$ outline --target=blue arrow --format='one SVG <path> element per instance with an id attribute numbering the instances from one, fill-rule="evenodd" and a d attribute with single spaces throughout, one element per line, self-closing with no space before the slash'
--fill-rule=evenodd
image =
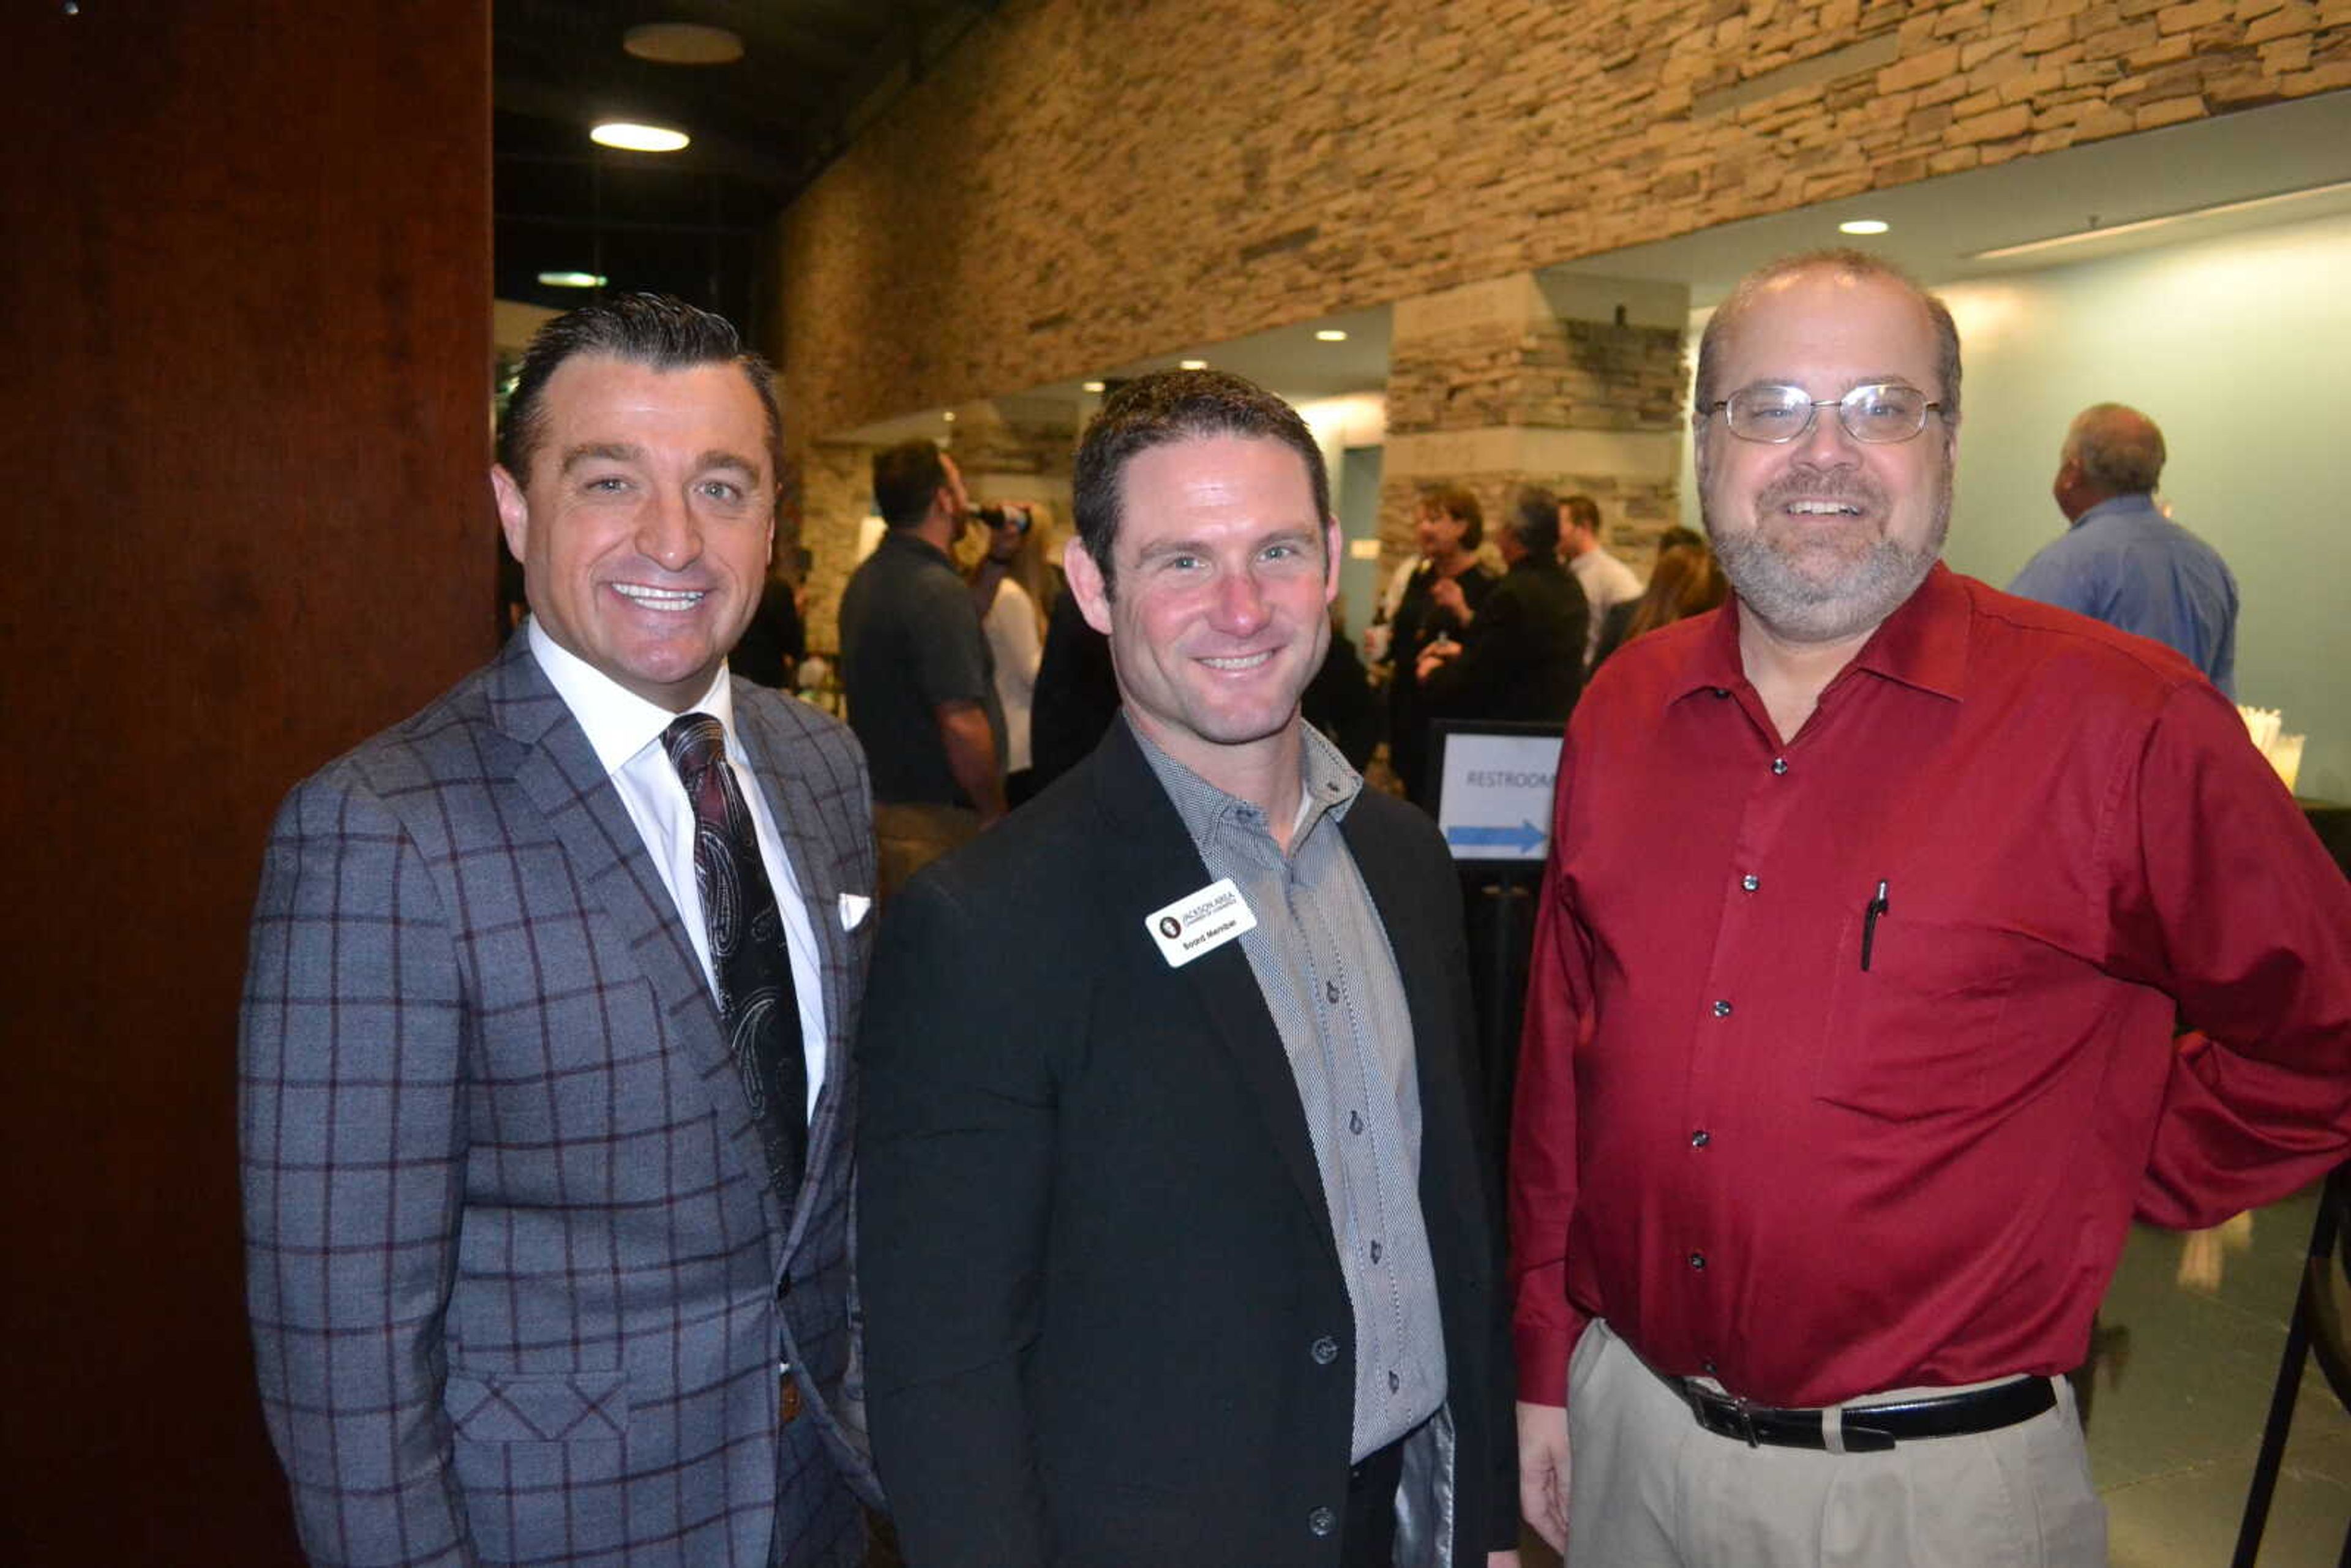
<path id="1" fill-rule="evenodd" d="M 1545 831 L 1531 821 L 1523 821 L 1518 826 L 1457 825 L 1447 830 L 1447 836 L 1449 842 L 1458 848 L 1508 848 L 1525 855 L 1544 844 Z"/>

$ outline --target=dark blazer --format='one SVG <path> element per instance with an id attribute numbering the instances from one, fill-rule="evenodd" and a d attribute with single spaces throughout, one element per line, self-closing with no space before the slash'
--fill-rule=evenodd
<path id="1" fill-rule="evenodd" d="M 887 914 L 862 1035 L 861 1215 L 871 1415 L 880 1470 L 913 1568 L 1256 1568 L 1335 1563 L 1347 1488 L 1354 1369 L 1352 1315 L 1305 1118 L 1280 1036 L 1238 941 L 1171 969 L 1145 929 L 1144 915 L 1204 886 L 1205 866 L 1126 724 L 1118 723 L 1088 761 L 1004 823 L 916 877 Z M 1410 807 L 1366 789 L 1342 828 L 1394 949 L 1410 1009 L 1424 1120 L 1420 1194 L 1441 1300 L 1448 1396 L 1423 1457 L 1452 1463 L 1451 1535 L 1406 1543 L 1398 1563 L 1472 1564 L 1517 1538 L 1513 1423 L 1495 1221 L 1472 1122 L 1473 1026 L 1456 875 L 1432 825 Z"/>
<path id="2" fill-rule="evenodd" d="M 1549 556 L 1530 556 L 1516 562 L 1477 607 L 1458 655 L 1435 670 L 1422 685 L 1422 700 L 1430 716 L 1521 721 L 1565 720 L 1580 694 L 1590 610 L 1580 584 Z"/>
<path id="3" fill-rule="evenodd" d="M 848 1140 L 855 1100 L 850 1056 L 872 921 L 849 922 L 875 877 L 864 766 L 842 726 L 737 679 L 736 723 L 779 831 L 820 946 L 830 1055 L 797 1205 L 779 1205 L 711 994 L 673 903 L 585 735 L 519 635 L 490 666 L 297 788 L 277 819 L 255 914 L 242 1025 L 241 1122 L 248 1300 L 265 1416 L 289 1479 L 303 1545 L 315 1563 L 616 1563 L 758 1568 L 769 1563 L 854 1564 L 863 1534 L 852 1487 L 871 1488 L 853 1385 Z M 778 1355 L 792 1363 L 802 1413 L 779 1422 Z"/>

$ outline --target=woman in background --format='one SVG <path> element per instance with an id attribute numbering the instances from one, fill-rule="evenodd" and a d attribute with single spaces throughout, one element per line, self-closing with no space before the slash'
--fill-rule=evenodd
<path id="1" fill-rule="evenodd" d="M 1034 792 L 1031 770 L 1031 713 L 1050 592 L 1048 571 L 1037 537 L 1034 507 L 1026 504 L 978 507 L 977 516 L 987 530 L 987 549 L 972 570 L 971 591 L 993 660 L 995 685 L 1005 720 L 1008 803 L 1018 807 Z"/>
<path id="2" fill-rule="evenodd" d="M 1474 496 L 1460 488 L 1442 488 L 1423 496 L 1415 528 L 1421 559 L 1409 580 L 1392 622 L 1389 724 L 1390 760 L 1408 799 L 1426 805 L 1426 716 L 1416 674 L 1420 654 L 1432 642 L 1458 635 L 1497 580 L 1478 561 L 1477 551 L 1482 540 L 1482 509 Z"/>
<path id="3" fill-rule="evenodd" d="M 1710 549 L 1703 543 L 1673 545 L 1659 555 L 1647 587 L 1640 597 L 1611 608 L 1593 663 L 1595 672 L 1615 649 L 1646 632 L 1719 606 L 1728 597 L 1729 586 Z"/>

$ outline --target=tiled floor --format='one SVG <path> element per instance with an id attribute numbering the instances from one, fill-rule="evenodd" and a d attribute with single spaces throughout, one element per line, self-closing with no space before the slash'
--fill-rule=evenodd
<path id="1" fill-rule="evenodd" d="M 2110 1510 L 2110 1561 L 2114 1568 L 2229 1568 L 2303 1265 L 2315 1200 L 2302 1197 L 2256 1215 L 2250 1250 L 2229 1253 L 2217 1292 L 2185 1290 L 2176 1281 L 2182 1240 L 2147 1228 L 2134 1231 L 2101 1314 L 2107 1332 L 2126 1331 L 2127 1347 L 2100 1366 L 2088 1434 L 2093 1469 Z M 2260 1568 L 2332 1568 L 2340 1562 L 2351 1520 L 2351 1420 L 2314 1364 L 2308 1369 L 2258 1563 Z M 1531 1540 L 1526 1568 L 1552 1568 L 1557 1560 Z"/>

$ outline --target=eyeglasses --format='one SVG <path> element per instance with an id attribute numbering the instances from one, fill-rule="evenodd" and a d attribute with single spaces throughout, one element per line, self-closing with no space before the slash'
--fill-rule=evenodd
<path id="1" fill-rule="evenodd" d="M 1722 400 L 1700 406 L 1701 416 L 1722 411 L 1730 434 L 1745 441 L 1782 444 L 1802 438 L 1811 431 L 1820 408 L 1835 408 L 1844 431 L 1857 442 L 1889 444 L 1910 440 L 1921 433 L 1928 412 L 1942 413 L 1942 405 L 1915 388 L 1897 383 L 1858 386 L 1837 400 L 1812 400 L 1803 388 L 1785 385 L 1762 385 L 1745 388 Z"/>

